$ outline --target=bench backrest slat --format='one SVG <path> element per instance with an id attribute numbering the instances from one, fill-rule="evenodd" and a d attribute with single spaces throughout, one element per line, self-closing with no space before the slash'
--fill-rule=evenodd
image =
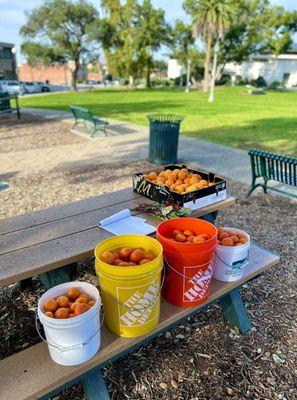
<path id="1" fill-rule="evenodd" d="M 0 93 L 0 111 L 4 111 L 11 110 L 10 98 L 8 93 Z"/>
<path id="2" fill-rule="evenodd" d="M 74 106 L 70 106 L 70 108 L 75 117 L 75 118 L 80 119 L 87 120 L 93 122 L 94 120 L 94 118 L 92 112 L 87 109 L 82 108 L 80 107 Z"/>
<path id="3" fill-rule="evenodd" d="M 297 159 L 292 157 L 284 157 L 284 156 L 255 149 L 250 149 L 248 153 L 250 155 L 253 174 L 256 178 L 261 177 L 268 180 L 271 179 L 276 181 L 294 186 L 297 186 Z"/>

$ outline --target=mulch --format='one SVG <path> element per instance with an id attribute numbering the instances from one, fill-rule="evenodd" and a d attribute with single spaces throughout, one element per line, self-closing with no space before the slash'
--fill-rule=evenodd
<path id="1" fill-rule="evenodd" d="M 245 284 L 242 290 L 243 298 L 252 323 L 252 331 L 242 336 L 234 327 L 225 323 L 218 305 L 212 305 L 184 323 L 161 335 L 149 344 L 112 363 L 103 371 L 111 399 L 152 400 L 171 400 L 268 399 L 296 400 L 297 382 L 297 348 L 296 267 L 297 221 L 296 202 L 282 197 L 262 194 L 259 190 L 247 200 L 243 197 L 248 187 L 228 180 L 229 191 L 239 199 L 237 204 L 221 212 L 218 223 L 240 228 L 249 232 L 255 242 L 281 255 L 281 264 L 272 268 L 257 279 Z M 21 178 L 11 178 L 12 188 L 0 193 L 2 218 L 118 189 L 131 186 L 131 172 L 149 167 L 146 161 L 120 165 L 91 166 L 33 175 Z M 0 290 L 0 359 L 39 342 L 34 327 L 34 317 L 38 299 L 45 289 L 35 277 L 32 287 L 21 291 L 16 283 Z M 79 263 L 77 278 L 96 283 L 92 258 Z M 55 400 L 84 400 L 82 387 L 78 384 L 61 393 Z"/>
<path id="2" fill-rule="evenodd" d="M 2 115 L 0 119 L 0 153 L 14 152 L 30 150 L 40 148 L 54 147 L 62 145 L 82 143 L 88 143 L 88 139 L 81 137 L 70 132 L 72 125 L 52 118 L 42 118 L 39 116 L 35 116 L 21 113 L 21 118 L 17 119 L 16 115 Z"/>

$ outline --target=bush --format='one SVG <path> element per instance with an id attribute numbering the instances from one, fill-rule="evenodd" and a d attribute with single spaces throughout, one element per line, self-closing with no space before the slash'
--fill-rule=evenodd
<path id="1" fill-rule="evenodd" d="M 122 86 L 128 86 L 129 84 L 129 80 L 125 78 L 120 78 L 119 81 L 119 85 Z"/>
<path id="2" fill-rule="evenodd" d="M 171 84 L 170 83 L 169 79 L 165 78 L 157 78 L 153 77 L 155 78 L 151 78 L 151 83 L 152 87 L 160 86 L 164 86 L 167 87 Z"/>
<path id="3" fill-rule="evenodd" d="M 186 74 L 184 74 L 180 77 L 178 77 L 174 79 L 174 85 L 176 86 L 180 86 L 180 81 L 182 78 L 182 86 L 185 86 L 186 84 Z"/>
<path id="4" fill-rule="evenodd" d="M 282 83 L 279 81 L 275 81 L 271 83 L 269 87 L 271 89 L 276 89 L 282 87 Z"/>
<path id="5" fill-rule="evenodd" d="M 240 86 L 247 85 L 249 83 L 248 79 L 243 79 L 242 76 L 238 75 L 236 75 L 235 81 L 235 85 Z"/>
<path id="6" fill-rule="evenodd" d="M 267 87 L 267 84 L 265 80 L 262 76 L 259 76 L 257 79 L 253 80 L 251 80 L 250 84 L 256 87 Z"/>
<path id="7" fill-rule="evenodd" d="M 228 74 L 222 74 L 221 78 L 216 82 L 216 84 L 221 85 L 230 85 L 231 83 L 231 76 Z"/>

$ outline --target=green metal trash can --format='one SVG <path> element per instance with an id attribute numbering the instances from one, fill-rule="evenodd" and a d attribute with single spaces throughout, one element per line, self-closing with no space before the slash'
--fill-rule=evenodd
<path id="1" fill-rule="evenodd" d="M 149 153 L 149 161 L 162 165 L 174 163 L 178 162 L 177 154 L 180 125 L 184 117 L 178 115 L 170 114 L 153 114 L 147 116 L 150 122 L 150 130 Z"/>

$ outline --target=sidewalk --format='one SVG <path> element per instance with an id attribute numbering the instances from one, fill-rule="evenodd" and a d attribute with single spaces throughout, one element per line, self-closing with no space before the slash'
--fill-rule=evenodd
<path id="1" fill-rule="evenodd" d="M 58 147 L 52 147 L 19 152 L 1 153 L 0 164 L 0 172 L 2 179 L 6 175 L 26 175 L 38 172 L 90 165 L 97 165 L 127 161 L 145 160 L 148 156 L 149 130 L 147 126 L 142 126 L 131 123 L 109 119 L 109 136 L 99 136 L 98 140 L 91 140 L 84 144 L 62 145 Z M 179 162 L 191 165 L 200 169 L 212 172 L 242 183 L 251 184 L 251 170 L 249 157 L 246 151 L 217 144 L 181 135 L 179 141 Z M 73 125 L 73 117 L 71 113 L 62 111 L 27 108 L 22 108 L 22 112 L 45 118 L 54 119 Z M 271 186 L 294 193 L 294 188 L 271 181 Z"/>
<path id="2" fill-rule="evenodd" d="M 110 131 L 114 134 L 107 137 L 103 136 L 98 140 L 90 141 L 85 144 L 76 144 L 44 149 L 35 149 L 28 151 L 1 154 L 0 168 L 1 174 L 13 173 L 26 174 L 54 169 L 61 169 L 75 166 L 93 164 L 98 165 L 106 163 L 125 161 L 134 161 L 148 158 L 148 127 L 136 125 L 131 123 L 113 120 L 109 120 L 110 124 Z M 179 146 L 179 158 L 182 163 L 193 163 L 203 169 L 215 172 L 235 180 L 246 183 L 250 183 L 250 173 L 249 158 L 244 151 L 192 138 L 181 136 Z M 22 108 L 22 112 L 36 115 L 45 118 L 54 118 L 73 125 L 73 118 L 71 113 L 52 110 Z"/>

